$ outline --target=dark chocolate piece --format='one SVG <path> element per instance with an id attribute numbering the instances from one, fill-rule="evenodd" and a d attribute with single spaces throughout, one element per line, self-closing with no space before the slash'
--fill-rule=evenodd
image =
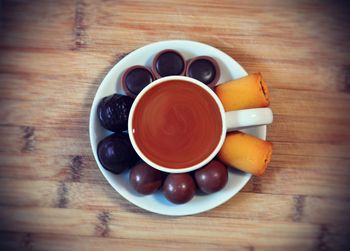
<path id="1" fill-rule="evenodd" d="M 118 94 L 114 94 L 103 98 L 100 102 L 98 106 L 97 111 L 98 118 L 102 126 L 107 129 L 114 132 L 121 132 L 127 130 L 128 124 L 128 118 L 131 107 L 133 103 L 133 99 L 131 97 Z"/>
<path id="2" fill-rule="evenodd" d="M 178 75 L 184 75 L 185 71 L 185 61 L 182 55 L 178 52 L 174 50 L 167 49 L 160 52 L 156 55 L 153 61 L 153 65 L 152 69 L 156 77 L 159 78 L 167 76 Z"/>
<path id="3" fill-rule="evenodd" d="M 129 176 L 129 181 L 132 187 L 139 193 L 145 195 L 151 194 L 158 190 L 160 187 L 162 183 L 164 174 L 160 171 L 156 169 L 155 169 L 147 164 L 141 162 L 132 168 L 130 173 Z"/>
<path id="4" fill-rule="evenodd" d="M 186 74 L 187 76 L 198 80 L 212 88 L 213 88 L 219 79 L 220 77 L 220 70 L 218 65 L 216 61 L 212 58 L 208 56 L 200 56 L 198 57 L 193 58 L 187 63 Z"/>
<path id="5" fill-rule="evenodd" d="M 140 65 L 136 65 L 127 69 L 124 73 L 122 77 L 122 84 L 124 89 L 127 94 L 128 95 L 132 97 L 136 97 L 147 85 L 154 81 L 154 79 L 155 79 L 153 74 L 149 69 L 145 67 Z"/>
<path id="6" fill-rule="evenodd" d="M 198 186 L 201 191 L 207 194 L 210 194 L 216 192 L 220 190 L 227 184 L 228 178 L 228 173 L 227 169 L 224 164 L 216 160 L 212 160 L 212 161 L 204 167 L 200 169 L 195 171 L 195 180 Z"/>
<path id="7" fill-rule="evenodd" d="M 133 148 L 127 133 L 115 133 L 101 140 L 97 147 L 97 152 L 99 160 L 102 166 L 107 170 L 116 174 L 118 174 L 131 167 L 140 159 Z"/>
<path id="8" fill-rule="evenodd" d="M 163 193 L 166 198 L 171 202 L 175 204 L 183 204 L 191 200 L 193 197 L 195 193 L 196 187 L 194 182 L 190 174 L 186 173 L 175 173 L 167 176 L 166 180 L 164 181 L 163 188 Z"/>

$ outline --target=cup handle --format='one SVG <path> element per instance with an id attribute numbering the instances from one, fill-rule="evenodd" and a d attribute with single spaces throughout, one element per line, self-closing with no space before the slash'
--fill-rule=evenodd
<path id="1" fill-rule="evenodd" d="M 256 108 L 252 109 L 247 109 L 227 112 L 225 113 L 226 117 L 226 123 L 227 131 L 230 131 L 242 129 L 249 127 L 264 125 L 271 124 L 273 120 L 273 114 L 271 109 L 269 108 Z"/>

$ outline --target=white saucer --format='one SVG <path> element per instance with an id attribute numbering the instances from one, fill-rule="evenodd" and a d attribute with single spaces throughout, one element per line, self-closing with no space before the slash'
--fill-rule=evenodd
<path id="1" fill-rule="evenodd" d="M 104 97 L 116 93 L 125 94 L 121 87 L 120 79 L 123 72 L 126 68 L 135 65 L 144 65 L 150 67 L 152 60 L 156 53 L 164 49 L 174 49 L 180 52 L 184 56 L 186 60 L 192 57 L 203 55 L 211 56 L 217 60 L 221 71 L 221 76 L 218 83 L 220 83 L 246 76 L 247 72 L 233 59 L 223 52 L 211 46 L 197 42 L 185 40 L 168 40 L 150 44 L 135 50 L 126 56 L 121 60 L 111 69 L 102 82 L 98 89 L 93 102 L 90 114 L 89 129 L 90 140 L 94 157 L 101 172 L 115 190 L 127 200 L 141 208 L 155 213 L 174 216 L 189 215 L 200 213 L 209 210 L 222 204 L 237 194 L 250 179 L 252 175 L 229 168 L 229 179 L 227 185 L 219 192 L 209 195 L 197 195 L 188 203 L 181 205 L 176 205 L 167 201 L 160 191 L 152 195 L 144 196 L 137 194 L 132 188 L 129 183 L 129 171 L 125 172 L 119 175 L 114 174 L 104 169 L 99 162 L 97 155 L 97 146 L 98 142 L 111 133 L 100 126 L 96 112 L 99 101 Z M 266 126 L 260 126 L 242 130 L 261 139 L 266 139 Z"/>

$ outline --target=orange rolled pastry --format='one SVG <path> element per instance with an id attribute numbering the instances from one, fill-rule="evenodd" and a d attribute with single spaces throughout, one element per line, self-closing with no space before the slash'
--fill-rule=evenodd
<path id="1" fill-rule="evenodd" d="M 272 150 L 272 143 L 268 142 L 247 134 L 240 132 L 234 132 L 228 133 L 224 143 L 218 155 L 219 160 L 230 166 L 232 166 L 242 171 L 250 173 L 259 176 L 263 174 L 268 164 L 271 160 Z"/>
<path id="2" fill-rule="evenodd" d="M 261 73 L 254 73 L 254 74 L 235 80 L 230 81 L 219 85 L 215 87 L 215 92 L 221 101 L 224 107 L 225 111 L 230 111 L 244 109 L 254 108 L 265 107 L 269 106 L 269 92 L 265 82 L 262 77 Z"/>

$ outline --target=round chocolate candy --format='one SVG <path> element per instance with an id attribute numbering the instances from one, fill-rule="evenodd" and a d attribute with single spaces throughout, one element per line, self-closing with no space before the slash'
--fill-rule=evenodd
<path id="1" fill-rule="evenodd" d="M 171 202 L 175 204 L 183 204 L 191 200 L 193 197 L 195 193 L 196 187 L 194 182 L 190 174 L 186 173 L 176 173 L 172 174 L 169 174 L 165 180 L 163 186 L 163 193 L 166 198 Z"/>
<path id="2" fill-rule="evenodd" d="M 153 60 L 152 69 L 156 77 L 159 78 L 167 76 L 178 75 L 184 75 L 185 71 L 185 61 L 182 55 L 178 52 L 174 50 L 168 49 L 167 49 L 158 53 Z"/>
<path id="3" fill-rule="evenodd" d="M 227 183 L 228 179 L 228 173 L 227 169 L 224 164 L 223 165 L 220 161 L 214 160 L 210 162 L 204 167 L 200 169 L 195 171 L 195 179 L 198 186 L 201 191 L 207 194 L 213 193 L 218 191 L 222 189 Z"/>
<path id="4" fill-rule="evenodd" d="M 218 81 L 220 77 L 220 69 L 217 63 L 212 57 L 206 56 L 200 56 L 198 57 L 192 58 L 188 63 L 186 69 L 186 76 L 196 79 L 207 85 L 211 88 L 213 88 Z"/>
<path id="5" fill-rule="evenodd" d="M 161 186 L 163 179 L 163 174 L 160 170 L 155 169 L 147 164 L 141 162 L 132 168 L 129 175 L 129 180 L 132 187 L 139 193 L 145 195 L 151 194 L 155 192 Z"/>
<path id="6" fill-rule="evenodd" d="M 132 146 L 129 137 L 127 133 L 114 133 L 105 138 L 101 141 L 99 143 L 97 147 L 97 152 L 98 158 L 102 166 L 109 171 L 118 174 L 122 172 L 135 164 L 139 159 L 139 158 Z"/>
<path id="7" fill-rule="evenodd" d="M 149 84 L 154 81 L 155 78 L 152 72 L 147 68 L 143 66 L 139 65 L 136 65 L 129 68 L 123 73 L 122 78 L 122 84 L 123 88 L 127 95 L 134 98 Z"/>
<path id="8" fill-rule="evenodd" d="M 131 97 L 118 94 L 114 94 L 103 98 L 100 102 L 97 109 L 98 118 L 102 126 L 107 129 L 114 132 L 121 132 L 127 130 L 128 124 L 128 118 L 129 114 L 133 101 Z"/>

